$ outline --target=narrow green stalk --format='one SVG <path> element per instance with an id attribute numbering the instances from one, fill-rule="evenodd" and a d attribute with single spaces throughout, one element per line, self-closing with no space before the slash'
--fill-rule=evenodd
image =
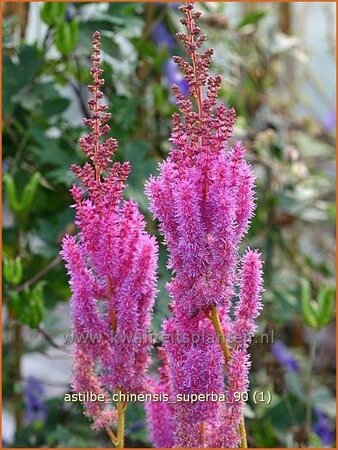
<path id="1" fill-rule="evenodd" d="M 241 420 L 239 428 L 241 439 L 241 448 L 247 448 L 247 438 L 245 424 L 243 413 L 242 414 Z"/>
<path id="2" fill-rule="evenodd" d="M 117 445 L 117 439 L 115 435 L 110 428 L 106 427 L 106 431 L 110 438 L 112 443 L 113 443 L 114 447 L 118 446 Z"/>
<path id="3" fill-rule="evenodd" d="M 14 317 L 15 323 L 12 324 L 13 328 L 13 348 L 14 352 L 13 373 L 15 382 L 22 382 L 21 365 L 21 360 L 23 349 L 22 331 L 22 327 L 20 323 Z M 23 410 L 22 408 L 23 398 L 21 390 L 19 391 L 14 391 L 15 402 L 14 403 L 14 413 L 15 419 L 16 429 L 21 429 L 23 422 Z"/>
<path id="4" fill-rule="evenodd" d="M 211 317 L 213 324 L 218 336 L 219 340 L 223 353 L 226 364 L 230 361 L 231 355 L 226 341 L 224 335 L 221 325 L 218 313 L 216 306 L 212 306 L 211 309 Z"/>
<path id="5" fill-rule="evenodd" d="M 110 428 L 106 427 L 106 431 L 110 438 L 112 443 L 113 444 L 115 448 L 124 448 L 124 444 L 125 422 L 125 415 L 126 405 L 125 403 L 121 401 L 117 401 L 116 405 L 117 413 L 117 430 L 116 435 Z M 120 397 L 121 389 L 117 389 L 117 392 Z"/>
<path id="6" fill-rule="evenodd" d="M 116 448 L 124 448 L 124 442 L 125 422 L 125 406 L 122 401 L 118 401 L 117 404 L 118 421 L 117 432 L 117 437 Z M 118 393 L 120 394 L 121 390 L 122 389 L 118 389 Z"/>
<path id="7" fill-rule="evenodd" d="M 314 331 L 314 335 L 311 340 L 310 344 L 309 357 L 308 369 L 307 380 L 307 393 L 306 412 L 305 423 L 307 431 L 310 431 L 312 426 L 312 373 L 315 359 L 317 343 L 317 333 L 318 332 Z"/>

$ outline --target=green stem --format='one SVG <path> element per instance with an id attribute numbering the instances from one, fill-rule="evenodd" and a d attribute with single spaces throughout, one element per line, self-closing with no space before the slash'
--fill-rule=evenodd
<path id="1" fill-rule="evenodd" d="M 110 438 L 112 443 L 113 443 L 114 447 L 118 446 L 117 445 L 117 439 L 115 435 L 110 428 L 106 427 L 106 431 Z"/>
<path id="2" fill-rule="evenodd" d="M 225 339 L 221 325 L 218 313 L 216 306 L 212 306 L 211 309 L 211 318 L 215 329 L 217 333 L 222 350 L 226 364 L 227 363 L 229 362 L 231 357 L 229 348 Z"/>
<path id="3" fill-rule="evenodd" d="M 124 448 L 124 442 L 125 422 L 125 406 L 122 401 L 118 401 L 117 404 L 118 421 L 117 434 L 117 439 L 116 448 Z M 118 393 L 120 393 L 122 389 L 118 389 Z"/>
<path id="4" fill-rule="evenodd" d="M 22 331 L 22 327 L 20 323 L 16 321 L 14 314 L 12 312 L 12 330 L 13 360 L 12 373 L 14 384 L 14 399 L 13 403 L 14 409 L 15 425 L 17 430 L 21 429 L 23 422 L 23 408 L 22 410 L 23 399 L 21 389 L 18 390 L 15 384 L 22 381 L 21 366 L 21 360 L 23 348 Z"/>
<path id="5" fill-rule="evenodd" d="M 312 375 L 313 367 L 315 359 L 317 343 L 317 332 L 315 331 L 310 343 L 309 358 L 308 368 L 307 383 L 307 393 L 306 412 L 305 423 L 307 431 L 310 431 L 312 426 Z"/>
<path id="6" fill-rule="evenodd" d="M 241 448 L 247 448 L 247 437 L 245 425 L 245 422 L 244 417 L 242 412 L 242 415 L 239 428 L 241 439 Z"/>

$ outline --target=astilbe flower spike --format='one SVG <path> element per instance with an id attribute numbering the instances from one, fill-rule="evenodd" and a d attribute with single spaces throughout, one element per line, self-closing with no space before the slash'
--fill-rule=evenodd
<path id="1" fill-rule="evenodd" d="M 123 200 L 122 195 L 130 169 L 128 163 L 111 162 L 112 158 L 117 149 L 117 142 L 114 138 L 103 139 L 110 129 L 107 123 L 111 116 L 107 111 L 107 106 L 101 103 L 103 82 L 100 64 L 100 35 L 97 31 L 93 35 L 92 75 L 93 81 L 89 88 L 92 95 L 88 103 L 92 116 L 84 121 L 92 131 L 78 141 L 89 161 L 82 167 L 75 165 L 71 168 L 81 182 L 70 189 L 75 203 L 76 222 L 79 232 L 76 236 L 64 236 L 61 253 L 69 273 L 72 294 L 71 301 L 72 329 L 74 343 L 74 363 L 72 387 L 75 392 L 91 391 L 98 395 L 102 393 L 107 400 L 111 392 L 138 392 L 145 389 L 147 384 L 147 369 L 149 362 L 150 341 L 143 338 L 149 333 L 151 316 L 156 290 L 157 247 L 154 239 L 145 232 L 145 222 L 135 202 Z M 104 403 L 87 402 L 84 406 L 86 415 L 92 418 L 94 429 L 106 429 L 115 444 L 123 447 L 123 417 L 124 405 L 117 403 L 117 410 L 107 408 Z M 116 440 L 110 427 L 118 425 L 118 435 Z"/>
<path id="2" fill-rule="evenodd" d="M 250 363 L 248 343 L 256 328 L 255 322 L 261 308 L 262 276 L 262 264 L 259 252 L 249 250 L 243 258 L 241 269 L 238 269 L 239 247 L 254 214 L 254 175 L 250 164 L 245 161 L 245 148 L 238 142 L 228 151 L 227 146 L 233 134 L 235 111 L 227 108 L 217 100 L 222 78 L 208 74 L 213 49 L 200 50 L 206 39 L 195 22 L 201 14 L 195 11 L 193 3 L 186 3 L 179 8 L 185 17 L 181 20 L 187 31 L 178 33 L 178 38 L 183 44 L 188 58 L 173 57 L 188 81 L 190 95 L 187 99 L 176 85 L 172 89 L 180 112 L 173 115 L 170 141 L 172 146 L 169 156 L 160 166 L 158 176 L 150 179 L 146 187 L 151 209 L 163 233 L 169 254 L 168 266 L 174 274 L 167 286 L 172 300 L 171 307 L 173 315 L 164 323 L 163 337 L 168 367 L 167 386 L 174 401 L 177 394 L 224 392 L 227 401 L 203 403 L 176 402 L 172 409 L 175 426 L 175 447 L 247 447 L 243 414 L 243 395 L 248 388 L 248 375 Z M 242 337 L 230 347 L 232 334 Z M 175 336 L 185 335 L 186 341 L 179 343 Z M 239 287 L 239 298 L 234 309 L 233 304 Z M 202 340 L 196 342 L 196 335 Z"/>
<path id="3" fill-rule="evenodd" d="M 150 389 L 153 394 L 162 395 L 162 396 L 166 395 L 168 399 L 159 399 L 159 401 L 150 401 L 146 403 L 146 411 L 148 428 L 151 440 L 156 448 L 172 448 L 174 445 L 174 432 L 173 411 L 171 403 L 169 401 L 168 372 L 168 367 L 165 353 L 161 347 L 158 350 L 158 356 L 162 363 L 162 367 L 159 369 L 160 375 L 159 379 L 153 379 L 150 383 Z"/>

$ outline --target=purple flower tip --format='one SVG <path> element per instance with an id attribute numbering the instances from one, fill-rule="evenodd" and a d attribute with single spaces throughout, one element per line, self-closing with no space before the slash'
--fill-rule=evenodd
<path id="1" fill-rule="evenodd" d="M 323 125 L 325 129 L 325 130 L 330 131 L 334 130 L 336 127 L 336 113 L 333 109 L 333 111 L 329 111 L 324 117 L 323 121 Z"/>
<path id="2" fill-rule="evenodd" d="M 33 376 L 29 376 L 27 380 L 24 387 L 23 391 L 24 403 L 25 401 L 24 419 L 26 424 L 29 425 L 37 421 L 45 421 L 47 416 L 47 412 L 45 403 L 44 398 L 45 389 L 39 379 Z"/>
<path id="3" fill-rule="evenodd" d="M 280 341 L 276 341 L 272 346 L 272 354 L 277 361 L 288 370 L 292 372 L 298 372 L 299 369 L 298 364 L 296 360 L 291 354 L 288 350 L 284 343 Z"/>
<path id="4" fill-rule="evenodd" d="M 166 60 L 163 67 L 165 76 L 167 83 L 169 86 L 174 84 L 175 85 L 179 88 L 184 97 L 187 97 L 189 92 L 189 84 L 178 69 L 176 65 L 172 59 L 171 58 Z"/>
<path id="5" fill-rule="evenodd" d="M 313 430 L 321 439 L 323 444 L 330 447 L 333 445 L 335 437 L 334 430 L 333 432 L 332 426 L 329 419 L 323 412 L 316 408 L 315 411 L 316 420 L 314 424 L 313 425 Z"/>
<path id="6" fill-rule="evenodd" d="M 169 33 L 166 27 L 162 22 L 157 22 L 159 23 L 156 23 L 152 30 L 152 36 L 155 43 L 160 47 L 167 47 L 168 49 L 172 49 L 175 45 L 175 40 L 173 36 Z"/>

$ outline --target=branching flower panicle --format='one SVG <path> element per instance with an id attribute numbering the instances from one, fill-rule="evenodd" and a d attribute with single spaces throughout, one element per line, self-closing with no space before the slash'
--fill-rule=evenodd
<path id="1" fill-rule="evenodd" d="M 80 140 L 79 144 L 90 161 L 82 167 L 75 165 L 71 168 L 81 182 L 71 188 L 76 214 L 76 222 L 79 232 L 76 236 L 65 236 L 61 252 L 70 276 L 72 327 L 74 346 L 73 388 L 76 392 L 91 391 L 109 396 L 113 391 L 138 392 L 147 387 L 147 369 L 149 362 L 150 340 L 139 339 L 149 333 L 151 316 L 156 290 L 157 247 L 154 239 L 145 231 L 145 222 L 135 202 L 123 200 L 122 195 L 130 169 L 128 163 L 111 162 L 117 148 L 117 141 L 112 138 L 103 139 L 110 129 L 107 123 L 111 116 L 107 111 L 107 105 L 101 104 L 103 80 L 100 65 L 100 34 L 96 31 L 93 35 L 92 77 L 93 81 L 89 88 L 92 95 L 88 103 L 92 117 L 84 120 L 92 131 Z M 112 437 L 111 426 L 124 419 L 118 415 L 124 409 L 118 406 L 118 411 L 107 408 L 104 403 L 85 403 L 86 414 L 91 418 L 96 429 L 106 428 Z M 123 436 L 116 437 L 115 445 L 123 445 Z M 124 431 L 118 423 L 120 434 Z"/>
<path id="2" fill-rule="evenodd" d="M 251 166 L 245 161 L 245 151 L 240 141 L 227 151 L 235 121 L 235 111 L 218 103 L 218 95 L 221 85 L 221 76 L 210 76 L 209 71 L 213 49 L 201 50 L 206 39 L 195 22 L 201 14 L 195 11 L 193 3 L 186 3 L 179 8 L 185 16 L 181 21 L 187 31 L 176 34 L 186 50 L 187 60 L 179 56 L 174 57 L 189 85 L 190 98 L 186 98 L 177 86 L 172 87 L 179 110 L 173 117 L 170 141 L 172 146 L 169 156 L 160 166 L 158 176 L 150 178 L 146 189 L 152 212 L 159 222 L 169 253 L 169 267 L 174 275 L 167 287 L 172 300 L 171 309 L 174 315 L 164 323 L 164 335 L 184 334 L 188 341 L 177 345 L 169 339 L 164 342 L 168 365 L 168 388 L 173 397 L 180 393 L 195 393 L 224 392 L 229 402 L 235 391 L 245 392 L 248 387 L 249 356 L 247 343 L 256 329 L 255 322 L 261 308 L 262 274 L 262 263 L 258 252 L 248 251 L 243 259 L 241 271 L 237 270 L 240 243 L 247 231 L 254 212 L 254 176 Z M 242 400 L 229 406 L 228 402 L 209 404 L 176 403 L 173 409 L 175 428 L 175 446 L 182 447 L 229 446 L 246 446 Z M 239 344 L 229 345 L 233 334 L 244 336 Z M 193 336 L 204 336 L 207 329 L 208 342 L 196 343 Z M 240 285 L 240 294 L 234 311 L 233 304 L 238 289 Z M 226 386 L 222 383 L 226 375 Z"/>

